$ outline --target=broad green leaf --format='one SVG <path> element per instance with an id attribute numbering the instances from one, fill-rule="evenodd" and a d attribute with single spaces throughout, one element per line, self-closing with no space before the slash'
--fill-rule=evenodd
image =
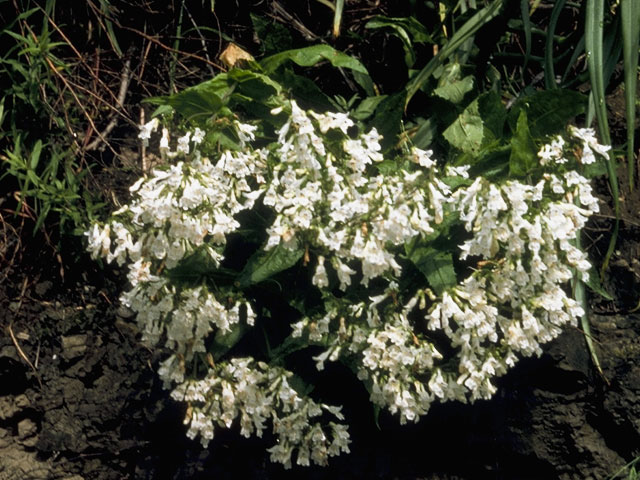
<path id="1" fill-rule="evenodd" d="M 249 329 L 249 326 L 242 321 L 231 326 L 230 331 L 224 332 L 222 330 L 218 330 L 215 335 L 213 340 L 210 345 L 210 349 L 213 357 L 216 361 L 221 358 L 242 339 Z"/>
<path id="2" fill-rule="evenodd" d="M 465 153 L 478 153 L 482 147 L 491 143 L 501 136 L 505 115 L 505 111 L 496 92 L 486 92 L 473 101 L 443 133 L 446 140 L 453 146 Z"/>
<path id="3" fill-rule="evenodd" d="M 178 280 L 190 282 L 197 281 L 207 276 L 214 274 L 223 274 L 223 272 L 214 260 L 215 256 L 210 247 L 204 246 L 185 258 L 174 268 L 168 271 L 168 277 L 172 280 Z"/>
<path id="4" fill-rule="evenodd" d="M 284 51 L 263 59 L 260 63 L 267 73 L 275 71 L 279 66 L 288 61 L 292 61 L 298 65 L 306 67 L 313 66 L 320 62 L 325 60 L 330 62 L 333 66 L 338 67 L 346 68 L 363 73 L 368 74 L 367 70 L 361 62 L 355 58 L 339 51 L 328 45 L 323 44 L 303 48 Z"/>
<path id="5" fill-rule="evenodd" d="M 291 267 L 297 263 L 304 253 L 302 248 L 291 249 L 279 244 L 268 251 L 260 250 L 255 253 L 248 261 L 236 282 L 241 289 L 261 282 Z"/>
<path id="6" fill-rule="evenodd" d="M 176 112 L 190 120 L 202 122 L 218 112 L 227 100 L 233 87 L 231 85 L 227 74 L 220 74 L 214 78 L 170 96 L 160 97 L 155 97 L 144 100 L 145 103 L 155 104 L 161 106 L 154 112 L 154 116 L 165 112 L 162 107 L 167 105 L 173 108 Z"/>
<path id="7" fill-rule="evenodd" d="M 460 103 L 467 93 L 473 90 L 474 82 L 474 76 L 468 76 L 459 80 L 455 80 L 445 83 L 445 85 L 439 87 L 434 90 L 434 94 L 441 98 L 442 98 L 456 104 Z"/>
<path id="8" fill-rule="evenodd" d="M 509 112 L 507 119 L 512 131 L 516 132 L 516 126 L 521 110 L 526 110 L 530 131 L 533 138 L 539 138 L 562 131 L 571 120 L 576 116 L 584 113 L 586 106 L 586 96 L 574 91 L 559 89 L 540 91 L 520 99 L 514 105 Z"/>
<path id="9" fill-rule="evenodd" d="M 351 117 L 357 120 L 365 120 L 373 115 L 378 105 L 388 96 L 384 95 L 379 96 L 367 97 L 360 102 L 357 107 L 350 114 Z"/>
<path id="10" fill-rule="evenodd" d="M 526 110 L 521 110 L 519 116 L 515 133 L 511 140 L 511 153 L 509 161 L 509 171 L 511 175 L 519 177 L 525 176 L 535 168 L 538 163 L 536 147 L 530 133 L 527 118 Z"/>
<path id="11" fill-rule="evenodd" d="M 475 153 L 479 151 L 482 145 L 485 133 L 485 128 L 481 117 L 478 110 L 478 102 L 476 98 L 443 133 L 444 138 L 454 147 L 468 153 Z"/>
<path id="12" fill-rule="evenodd" d="M 441 251 L 430 247 L 420 246 L 416 240 L 404 246 L 408 258 L 416 267 L 425 276 L 431 287 L 438 295 L 442 294 L 445 290 L 457 284 L 457 280 L 453 264 L 453 258 L 450 252 Z"/>
<path id="13" fill-rule="evenodd" d="M 207 83 L 189 88 L 168 98 L 167 103 L 177 112 L 186 118 L 193 121 L 203 121 L 217 113 L 223 104 L 223 100 L 217 93 L 218 89 L 211 86 Z"/>
<path id="14" fill-rule="evenodd" d="M 469 172 L 471 179 L 481 175 L 489 180 L 498 179 L 503 179 L 508 175 L 509 169 L 509 162 L 511 150 L 511 146 L 490 146 L 482 151 L 477 155 L 463 154 L 454 162 L 458 165 L 463 165 L 467 164 L 472 165 Z"/>
<path id="15" fill-rule="evenodd" d="M 493 91 L 489 91 L 479 96 L 478 101 L 478 108 L 486 128 L 490 130 L 497 139 L 502 138 L 503 134 L 504 126 L 507 115 L 506 109 L 502 102 L 499 94 Z"/>
<path id="16" fill-rule="evenodd" d="M 438 128 L 437 123 L 432 117 L 427 119 L 420 119 L 416 121 L 419 122 L 418 128 L 411 138 L 412 144 L 418 148 L 423 149 L 428 149 L 433 144 L 435 139 L 438 134 Z"/>
<path id="17" fill-rule="evenodd" d="M 328 96 L 323 93 L 313 81 L 303 76 L 295 74 L 291 69 L 284 69 L 284 71 L 276 77 L 285 88 L 289 89 L 295 98 L 307 107 L 312 107 L 321 110 L 330 110 L 334 108 Z"/>
<path id="18" fill-rule="evenodd" d="M 379 133 L 383 136 L 382 145 L 384 151 L 396 145 L 397 136 L 400 131 L 402 117 L 404 112 L 405 98 L 405 91 L 400 91 L 383 99 L 376 108 L 374 118 L 371 126 L 375 127 Z"/>
<path id="19" fill-rule="evenodd" d="M 359 60 L 335 49 L 328 45 L 322 44 L 303 48 L 284 51 L 266 58 L 262 59 L 260 63 L 267 74 L 271 74 L 286 62 L 291 61 L 300 66 L 307 67 L 313 66 L 323 61 L 329 61 L 334 67 L 350 69 L 366 76 L 371 81 L 367 70 Z M 363 84 L 362 77 L 354 77 L 363 88 L 367 91 L 367 86 Z"/>
<path id="20" fill-rule="evenodd" d="M 227 73 L 228 78 L 238 83 L 237 89 L 246 95 L 259 100 L 265 99 L 281 91 L 282 89 L 281 85 L 268 76 L 260 73 L 249 70 L 236 68 L 231 70 Z"/>

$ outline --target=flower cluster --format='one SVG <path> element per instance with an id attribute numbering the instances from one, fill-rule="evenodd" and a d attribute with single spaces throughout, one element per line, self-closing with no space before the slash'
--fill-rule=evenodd
<path id="1" fill-rule="evenodd" d="M 320 422 L 315 420 L 327 412 L 342 421 L 342 415 L 339 408 L 317 403 L 307 397 L 302 397 L 287 383 L 291 373 L 281 368 L 274 368 L 250 358 L 234 358 L 220 367 L 212 367 L 203 379 L 192 379 L 181 383 L 170 395 L 176 400 L 188 402 L 189 406 L 185 423 L 190 425 L 186 435 L 193 440 L 198 434 L 204 447 L 214 436 L 214 424 L 229 428 L 236 418 L 240 417 L 241 435 L 248 437 L 254 434 L 261 438 L 267 420 L 271 418 L 273 422 L 273 431 L 277 439 L 277 444 L 269 449 L 273 461 L 283 463 L 288 469 L 291 465 L 292 452 L 297 449 L 297 464 L 306 466 L 310 465 L 310 460 L 319 465 L 326 465 L 329 457 L 348 451 L 349 435 L 344 425 L 332 422 L 323 428 Z"/>
<path id="2" fill-rule="evenodd" d="M 571 168 L 576 164 L 594 162 L 594 154 L 609 155 L 588 129 L 571 129 L 571 137 L 558 136 L 540 150 L 540 163 L 546 170 L 533 185 L 510 179 L 495 184 L 482 177 L 469 179 L 469 166 L 440 168 L 430 152 L 412 147 L 395 159 L 383 159 L 377 130 L 362 132 L 346 114 L 305 112 L 293 100 L 284 106 L 288 115 L 276 132 L 277 141 L 265 142 L 254 125 L 234 123 L 240 148 L 220 151 L 205 147 L 207 133 L 197 127 L 172 141 L 167 128 L 163 128 L 159 149 L 169 162 L 132 186 L 133 200 L 104 225 L 95 225 L 87 233 L 91 255 L 127 266 L 130 288 L 121 298 L 135 313 L 145 341 L 152 345 L 163 343 L 171 351 L 158 370 L 172 397 L 188 403 L 188 436 L 209 443 L 216 428 L 229 428 L 237 421 L 244 436 L 261 435 L 269 421 L 278 444 L 269 449 L 272 459 L 290 467 L 294 453 L 298 465 L 326 464 L 328 457 L 348 451 L 349 437 L 339 407 L 322 404 L 294 389 L 281 359 L 233 357 L 228 350 L 260 320 L 265 307 L 245 280 L 246 274 L 226 269 L 230 246 L 242 230 L 257 231 L 247 218 L 263 218 L 258 235 L 266 240 L 254 253 L 277 259 L 284 252 L 299 252 L 299 275 L 289 288 L 318 288 L 322 301 L 292 323 L 291 342 L 325 348 L 315 359 L 319 371 L 327 361 L 340 361 L 353 367 L 369 390 L 371 401 L 399 416 L 402 423 L 418 420 L 435 400 L 473 401 L 495 393 L 494 378 L 506 372 L 520 357 L 540 354 L 542 347 L 585 312 L 565 291 L 566 284 L 576 273 L 587 279 L 590 266 L 585 254 L 574 245 L 577 234 L 598 206 L 587 180 Z M 459 262 L 446 283 L 432 286 L 426 260 L 407 256 L 406 245 L 420 241 L 430 256 L 436 247 L 428 243 L 455 222 L 466 235 L 453 239 Z M 146 143 L 161 124 L 156 118 L 143 127 L 139 137 Z M 262 268 L 261 279 L 285 269 L 249 261 L 246 268 Z"/>

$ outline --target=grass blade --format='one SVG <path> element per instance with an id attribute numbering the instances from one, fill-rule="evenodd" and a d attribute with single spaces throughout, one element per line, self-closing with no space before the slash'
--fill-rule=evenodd
<path id="1" fill-rule="evenodd" d="M 344 5 L 344 0 L 336 0 L 335 7 L 334 17 L 333 22 L 333 37 L 338 38 L 340 34 L 341 23 L 342 21 L 342 16 Z"/>
<path id="2" fill-rule="evenodd" d="M 557 88 L 554 69 L 553 46 L 554 36 L 558 20 L 561 12 L 566 2 L 565 0 L 558 0 L 554 5 L 546 35 L 545 52 L 544 77 L 546 89 L 553 89 Z"/>
<path id="3" fill-rule="evenodd" d="M 587 0 L 585 34 L 585 45 L 595 111 L 600 135 L 603 143 L 609 145 L 611 144 L 605 100 L 603 49 L 604 0 Z M 603 276 L 615 248 L 619 229 L 620 210 L 619 191 L 615 163 L 615 159 L 607 159 L 606 163 L 616 219 L 610 242 L 601 267 L 601 276 Z"/>
<path id="4" fill-rule="evenodd" d="M 523 66 L 523 70 L 526 69 L 531 53 L 531 37 L 532 25 L 530 17 L 529 4 L 529 0 L 521 0 L 521 12 L 523 24 L 525 39 L 525 56 Z"/>
<path id="5" fill-rule="evenodd" d="M 590 328 L 589 316 L 588 314 L 589 310 L 587 302 L 586 287 L 582 278 L 576 278 L 574 281 L 574 297 L 583 309 L 585 313 L 581 319 L 581 325 L 585 339 L 591 358 L 596 369 L 608 385 L 609 383 L 604 374 L 596 352 Z M 581 243 L 580 232 L 576 238 L 576 246 L 580 249 L 582 248 Z"/>
<path id="6" fill-rule="evenodd" d="M 467 21 L 450 39 L 439 51 L 437 55 L 416 75 L 410 80 L 406 87 L 406 92 L 405 109 L 409 101 L 428 80 L 438 67 L 443 64 L 444 60 L 451 55 L 469 39 L 473 37 L 478 30 L 499 14 L 506 0 L 496 0 L 480 10 Z"/>
<path id="7" fill-rule="evenodd" d="M 622 25 L 623 49 L 624 62 L 625 96 L 627 135 L 627 154 L 629 185 L 630 191 L 634 190 L 635 168 L 635 160 L 634 137 L 636 110 L 637 73 L 638 67 L 638 50 L 640 42 L 640 3 L 636 0 L 621 0 L 620 12 Z"/>

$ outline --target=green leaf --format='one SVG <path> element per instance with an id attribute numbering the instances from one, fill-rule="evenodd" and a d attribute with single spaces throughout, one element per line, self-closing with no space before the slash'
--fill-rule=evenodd
<path id="1" fill-rule="evenodd" d="M 378 96 L 368 97 L 362 100 L 359 104 L 356 109 L 349 113 L 351 117 L 357 120 L 365 120 L 373 115 L 378 105 L 388 96 L 384 95 L 380 95 Z"/>
<path id="2" fill-rule="evenodd" d="M 368 74 L 367 70 L 361 62 L 355 58 L 341 52 L 328 45 L 325 44 L 284 51 L 263 59 L 260 63 L 267 73 L 275 71 L 279 66 L 290 60 L 300 66 L 306 67 L 313 66 L 324 60 L 329 61 L 333 66 L 338 67 L 346 68 L 363 73 Z"/>
<path id="3" fill-rule="evenodd" d="M 472 155 L 468 154 L 462 155 L 455 161 L 456 165 L 461 165 L 470 164 L 471 166 L 469 173 L 470 177 L 474 178 L 480 175 L 490 180 L 495 179 L 504 179 L 507 175 L 509 171 L 509 162 L 511 150 L 511 146 L 491 146 L 483 150 L 477 155 Z"/>
<path id="4" fill-rule="evenodd" d="M 424 25 L 414 17 L 388 17 L 380 15 L 377 15 L 370 20 L 365 26 L 365 28 L 374 29 L 387 27 L 395 29 L 401 29 L 410 35 L 414 43 L 434 43 L 433 39 Z"/>
<path id="5" fill-rule="evenodd" d="M 212 79 L 167 97 L 156 97 L 145 100 L 146 102 L 163 106 L 169 105 L 179 114 L 192 121 L 203 122 L 217 113 L 226 102 L 230 94 L 233 87 L 229 84 L 229 79 L 227 74 L 220 74 Z"/>
<path id="6" fill-rule="evenodd" d="M 172 269 L 168 270 L 168 276 L 170 280 L 195 281 L 212 274 L 222 272 L 215 260 L 216 256 L 210 247 L 204 246 L 182 260 L 177 266 Z"/>
<path id="7" fill-rule="evenodd" d="M 473 90 L 474 82 L 474 76 L 468 76 L 458 80 L 454 80 L 450 82 L 446 82 L 443 86 L 436 88 L 433 93 L 439 97 L 456 104 L 460 103 L 467 93 Z"/>
<path id="8" fill-rule="evenodd" d="M 536 146 L 531 136 L 528 124 L 526 110 L 521 110 L 518 120 L 515 134 L 511 140 L 512 149 L 509 161 L 509 170 L 510 174 L 519 177 L 526 176 L 530 171 L 536 167 L 538 163 Z"/>
<path id="9" fill-rule="evenodd" d="M 376 108 L 374 117 L 372 124 L 383 137 L 381 146 L 384 151 L 395 146 L 397 140 L 397 136 L 400 131 L 402 117 L 403 117 L 405 101 L 405 91 L 400 91 L 383 99 Z"/>
<path id="10" fill-rule="evenodd" d="M 508 114 L 507 121 L 512 131 L 516 132 L 516 126 L 521 110 L 526 110 L 530 131 L 533 138 L 539 138 L 562 131 L 574 117 L 585 112 L 587 97 L 575 91 L 559 89 L 540 91 L 522 98 L 515 103 Z"/>
<path id="11" fill-rule="evenodd" d="M 443 65 L 445 60 L 452 55 L 477 33 L 476 32 L 499 14 L 506 0 L 496 0 L 486 6 L 473 15 L 465 24 L 460 27 L 445 45 L 441 48 L 436 56 L 416 75 L 411 79 L 405 88 L 407 93 L 405 103 L 408 104 L 411 99 L 421 88 L 441 65 Z"/>
<path id="12" fill-rule="evenodd" d="M 507 116 L 507 112 L 499 94 L 493 91 L 490 91 L 483 94 L 478 97 L 478 109 L 486 128 L 491 131 L 496 139 L 502 139 L 505 121 Z"/>
<path id="13" fill-rule="evenodd" d="M 556 26 L 560 15 L 564 7 L 566 0 L 556 0 L 553 7 L 546 34 L 545 51 L 544 73 L 545 89 L 550 90 L 557 88 L 554 67 L 554 60 L 553 55 L 554 51 L 553 44 Z"/>
<path id="14" fill-rule="evenodd" d="M 483 94 L 473 101 L 442 134 L 450 144 L 463 152 L 475 154 L 479 152 L 482 147 L 491 143 L 501 136 L 506 113 L 498 95 L 492 91 Z"/>
<path id="15" fill-rule="evenodd" d="M 419 240 L 415 240 L 405 245 L 405 251 L 408 258 L 425 277 L 434 291 L 439 295 L 443 293 L 446 289 L 456 285 L 457 280 L 453 263 L 453 258 L 451 252 L 441 251 L 429 246 L 420 246 Z"/>
<path id="16" fill-rule="evenodd" d="M 419 124 L 418 128 L 411 138 L 411 141 L 414 146 L 421 149 L 428 149 L 433 144 L 435 139 L 438 134 L 438 127 L 436 122 L 433 117 L 426 119 L 419 119 L 415 121 L 420 123 Z"/>
<path id="17" fill-rule="evenodd" d="M 29 168 L 33 170 L 35 170 L 39 162 L 40 156 L 42 149 L 42 141 L 38 140 L 34 146 L 30 156 L 30 161 Z"/>
<path id="18" fill-rule="evenodd" d="M 431 42 L 431 38 L 423 25 L 414 18 L 392 18 L 381 16 L 376 16 L 366 24 L 364 28 L 371 29 L 388 29 L 392 30 L 393 34 L 400 39 L 403 45 L 405 57 L 405 64 L 410 68 L 415 64 L 416 57 L 412 41 L 412 36 L 414 41 L 422 43 Z"/>
<path id="19" fill-rule="evenodd" d="M 216 361 L 221 358 L 242 339 L 249 329 L 249 327 L 245 322 L 240 322 L 233 325 L 230 331 L 226 332 L 219 330 L 215 334 L 214 338 L 209 347 L 213 356 Z"/>
<path id="20" fill-rule="evenodd" d="M 357 59 L 344 53 L 339 51 L 328 45 L 323 44 L 297 49 L 289 50 L 264 58 L 260 63 L 267 74 L 271 74 L 286 62 L 291 61 L 300 66 L 307 67 L 314 66 L 322 61 L 329 61 L 334 67 L 350 69 L 363 75 L 371 82 L 368 72 L 362 63 Z M 366 92 L 371 85 L 363 80 L 362 76 L 354 77 Z"/>
<path id="21" fill-rule="evenodd" d="M 228 78 L 238 83 L 235 90 L 256 100 L 263 101 L 276 94 L 280 93 L 282 89 L 281 85 L 268 76 L 260 73 L 249 70 L 236 68 L 231 70 L 227 73 Z"/>
<path id="22" fill-rule="evenodd" d="M 196 121 L 203 121 L 217 113 L 223 104 L 222 98 L 217 94 L 215 90 L 206 85 L 201 85 L 189 88 L 168 98 L 167 103 L 183 116 L 189 120 Z"/>
<path id="23" fill-rule="evenodd" d="M 333 108 L 331 101 L 313 81 L 303 76 L 295 74 L 291 69 L 286 69 L 277 77 L 284 87 L 288 88 L 296 99 L 310 107 L 322 110 L 329 110 Z"/>
<path id="24" fill-rule="evenodd" d="M 241 288 L 245 288 L 251 285 L 259 283 L 295 265 L 302 256 L 305 250 L 301 248 L 289 249 L 280 243 L 275 247 L 267 251 L 261 249 L 254 254 L 248 261 L 237 280 L 237 285 Z"/>
<path id="25" fill-rule="evenodd" d="M 591 267 L 589 271 L 589 280 L 585 283 L 589 288 L 591 290 L 605 299 L 611 301 L 615 300 L 604 288 L 601 282 L 601 280 L 596 268 Z"/>

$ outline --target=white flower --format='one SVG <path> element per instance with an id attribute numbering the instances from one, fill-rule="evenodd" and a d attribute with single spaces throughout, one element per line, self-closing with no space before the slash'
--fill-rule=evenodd
<path id="1" fill-rule="evenodd" d="M 189 153 L 190 149 L 189 144 L 190 136 L 191 136 L 190 132 L 187 132 L 186 134 L 181 137 L 178 138 L 177 143 L 177 152 L 181 152 L 185 154 L 185 155 Z"/>
<path id="2" fill-rule="evenodd" d="M 347 264 L 341 262 L 339 258 L 333 256 L 332 263 L 338 276 L 340 283 L 340 289 L 344 291 L 351 283 L 351 276 L 355 274 L 355 270 L 351 269 Z"/>
<path id="3" fill-rule="evenodd" d="M 152 120 L 141 126 L 140 132 L 138 136 L 143 142 L 144 146 L 148 146 L 148 140 L 150 139 L 151 133 L 156 131 L 158 127 L 159 123 L 159 118 L 153 118 Z"/>
<path id="4" fill-rule="evenodd" d="M 612 146 L 606 146 L 599 144 L 595 136 L 595 130 L 591 128 L 577 128 L 571 125 L 569 128 L 570 133 L 575 137 L 583 141 L 583 154 L 580 160 L 583 164 L 593 163 L 595 159 L 593 152 L 597 153 L 608 160 L 610 159 L 609 152 Z"/>
<path id="5" fill-rule="evenodd" d="M 412 147 L 410 159 L 414 162 L 425 168 L 432 168 L 437 163 L 432 159 L 433 151 L 431 150 L 422 150 L 416 147 Z"/>
<path id="6" fill-rule="evenodd" d="M 163 153 L 167 153 L 169 150 L 169 132 L 167 128 L 163 128 L 162 131 L 162 136 L 160 142 L 159 148 L 162 154 Z"/>
<path id="7" fill-rule="evenodd" d="M 196 127 L 193 133 L 191 140 L 196 144 L 200 144 L 203 140 L 205 136 L 205 131 L 201 130 L 200 128 Z"/>
<path id="8" fill-rule="evenodd" d="M 325 260 L 323 256 L 318 256 L 318 263 L 314 274 L 311 282 L 319 288 L 323 288 L 329 286 L 329 281 L 326 270 L 324 266 L 324 262 Z"/>

